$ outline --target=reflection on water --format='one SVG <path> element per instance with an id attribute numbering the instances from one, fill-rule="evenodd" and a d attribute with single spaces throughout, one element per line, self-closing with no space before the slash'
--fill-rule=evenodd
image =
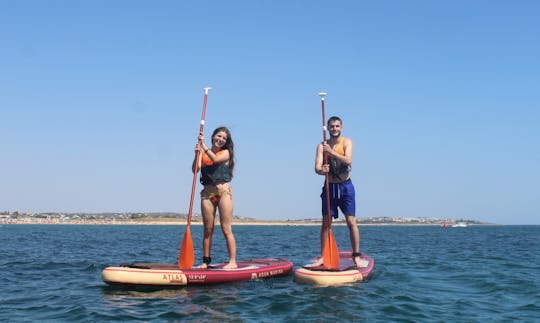
<path id="1" fill-rule="evenodd" d="M 209 286 L 194 286 L 177 288 L 157 289 L 136 287 L 126 289 L 126 287 L 106 286 L 102 288 L 103 300 L 103 306 L 112 310 L 123 310 L 133 314 L 138 313 L 142 315 L 147 309 L 153 308 L 154 312 L 157 306 L 163 310 L 165 307 L 169 309 L 162 313 L 162 318 L 176 319 L 183 317 L 197 315 L 203 317 L 207 316 L 229 320 L 238 320 L 239 316 L 230 314 L 231 306 L 242 302 L 242 299 L 238 296 L 239 288 L 243 288 L 243 283 L 222 284 Z M 170 306 L 175 303 L 174 307 Z"/>
<path id="2" fill-rule="evenodd" d="M 131 290 L 119 287 L 111 286 L 104 286 L 103 291 L 104 299 L 114 301 L 137 298 L 144 299 L 158 299 L 156 298 L 167 299 L 181 297 L 189 298 L 194 292 L 192 289 L 182 288 L 172 289 L 167 289 L 137 288 L 131 289 Z"/>

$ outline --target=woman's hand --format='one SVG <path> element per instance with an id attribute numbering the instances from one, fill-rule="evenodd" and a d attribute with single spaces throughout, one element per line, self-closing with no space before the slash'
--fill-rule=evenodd
<path id="1" fill-rule="evenodd" d="M 204 134 L 205 133 L 201 132 L 198 137 L 198 142 L 199 148 L 203 151 L 207 151 L 209 149 L 204 142 Z"/>

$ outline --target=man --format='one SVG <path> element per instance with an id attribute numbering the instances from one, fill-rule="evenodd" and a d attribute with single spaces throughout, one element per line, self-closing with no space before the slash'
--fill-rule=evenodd
<path id="1" fill-rule="evenodd" d="M 330 213 L 333 218 L 338 218 L 338 206 L 345 216 L 349 232 L 352 249 L 352 257 L 355 264 L 359 268 L 367 266 L 367 261 L 360 258 L 360 237 L 355 215 L 355 190 L 349 175 L 351 169 L 353 150 L 353 145 L 351 139 L 341 136 L 342 129 L 342 121 L 339 117 L 333 116 L 327 120 L 327 128 L 330 138 L 318 145 L 315 162 L 315 172 L 320 175 L 324 175 L 328 174 L 330 198 Z M 327 203 L 326 198 L 326 185 L 323 185 L 321 197 L 322 201 L 322 206 L 323 222 L 320 233 L 321 253 L 328 234 L 329 227 Z M 309 266 L 321 266 L 323 262 L 322 256 L 318 261 Z M 328 164 L 324 164 L 324 155 L 328 154 Z"/>

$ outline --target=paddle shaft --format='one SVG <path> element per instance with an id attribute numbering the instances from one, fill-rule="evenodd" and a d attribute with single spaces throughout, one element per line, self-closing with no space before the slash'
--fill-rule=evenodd
<path id="1" fill-rule="evenodd" d="M 331 214 L 330 203 L 329 180 L 329 175 L 326 171 L 325 176 L 325 190 L 326 194 L 327 216 L 327 223 L 329 230 L 331 225 Z M 320 97 L 321 95 L 322 117 L 323 139 L 323 145 L 327 140 L 326 132 L 327 132 L 325 112 L 325 94 L 320 93 Z M 323 158 L 324 160 L 323 165 L 328 165 L 328 153 L 323 151 Z"/>
<path id="2" fill-rule="evenodd" d="M 199 165 L 198 165 L 201 152 L 200 149 L 196 152 L 195 163 L 195 169 L 193 173 L 193 178 L 192 185 L 190 202 L 187 221 L 187 227 L 189 228 L 190 226 L 192 215 L 194 200 L 195 191 L 197 179 L 198 169 L 199 171 Z M 205 117 L 207 102 L 208 92 L 211 88 L 207 87 L 203 89 L 205 91 L 203 103 L 202 114 L 200 124 L 199 134 L 203 133 L 204 129 Z M 199 140 L 199 146 L 201 143 Z"/>
<path id="3" fill-rule="evenodd" d="M 322 251 L 323 265 L 328 269 L 335 269 L 339 267 L 339 253 L 338 248 L 332 233 L 331 224 L 332 222 L 330 204 L 329 180 L 329 176 L 328 172 L 325 172 L 325 186 L 326 196 L 327 216 L 326 220 L 327 228 L 327 233 L 326 238 L 323 245 Z M 323 144 L 326 144 L 326 128 L 325 105 L 325 97 L 326 93 L 318 93 L 321 97 L 322 113 L 323 135 Z M 328 153 L 324 151 L 324 146 L 323 148 L 323 165 L 328 165 Z"/>
<path id="4" fill-rule="evenodd" d="M 190 227 L 193 209 L 194 195 L 196 186 L 196 182 L 198 170 L 198 165 L 201 154 L 200 147 L 201 142 L 200 138 L 197 147 L 199 148 L 196 153 L 195 158 L 195 167 L 193 170 L 193 177 L 190 201 L 186 228 L 183 240 L 180 249 L 178 260 L 178 265 L 180 269 L 187 269 L 192 267 L 194 263 L 194 250 L 193 243 L 191 235 Z M 199 136 L 203 132 L 204 128 L 204 121 L 205 117 L 206 107 L 208 92 L 210 88 L 208 87 L 204 88 L 204 92 L 205 90 L 204 99 L 202 113 L 200 124 Z"/>

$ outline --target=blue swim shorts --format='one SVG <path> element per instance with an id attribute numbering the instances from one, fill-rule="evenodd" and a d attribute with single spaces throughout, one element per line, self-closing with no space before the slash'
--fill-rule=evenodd
<path id="1" fill-rule="evenodd" d="M 346 215 L 355 216 L 355 190 L 352 182 L 349 178 L 347 181 L 340 183 L 329 183 L 330 199 L 330 208 L 331 214 L 334 218 L 338 219 L 338 206 L 342 213 Z M 321 197 L 322 203 L 322 212 L 323 216 L 328 214 L 327 208 L 326 195 L 326 185 L 324 185 L 322 189 Z"/>

